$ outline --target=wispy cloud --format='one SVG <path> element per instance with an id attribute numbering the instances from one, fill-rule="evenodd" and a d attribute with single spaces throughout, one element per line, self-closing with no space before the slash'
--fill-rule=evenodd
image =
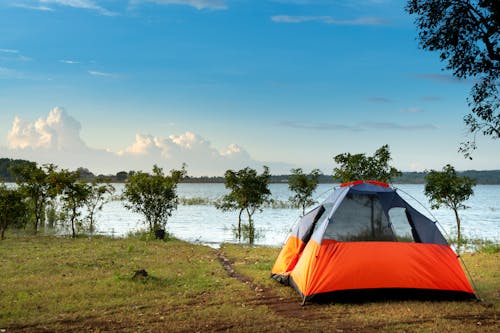
<path id="1" fill-rule="evenodd" d="M 80 64 L 80 62 L 79 61 L 69 60 L 59 60 L 59 62 L 66 64 Z"/>
<path id="2" fill-rule="evenodd" d="M 54 6 L 70 7 L 80 9 L 92 10 L 97 12 L 102 15 L 111 16 L 117 15 L 117 13 L 109 10 L 101 6 L 92 0 L 26 0 L 22 1 L 14 2 L 11 6 L 33 10 L 44 11 L 55 11 Z"/>
<path id="3" fill-rule="evenodd" d="M 366 99 L 366 100 L 373 103 L 392 103 L 392 100 L 388 98 L 382 97 L 370 97 Z"/>
<path id="4" fill-rule="evenodd" d="M 401 110 L 402 112 L 407 113 L 420 113 L 424 111 L 420 108 L 418 107 L 411 107 Z"/>
<path id="5" fill-rule="evenodd" d="M 207 9 L 212 10 L 224 10 L 228 8 L 225 0 L 131 0 L 130 3 L 131 6 L 135 6 L 144 3 L 152 3 L 160 5 L 181 5 L 193 7 L 199 10 Z"/>
<path id="6" fill-rule="evenodd" d="M 363 129 L 356 127 L 350 126 L 337 124 L 333 123 L 312 123 L 308 122 L 288 121 L 279 122 L 279 126 L 293 128 L 298 129 L 315 130 L 328 131 L 332 130 L 351 131 L 359 131 Z"/>
<path id="7" fill-rule="evenodd" d="M 0 53 L 15 54 L 19 54 L 19 50 L 9 49 L 0 49 Z"/>
<path id="8" fill-rule="evenodd" d="M 427 96 L 423 96 L 422 95 L 421 100 L 426 101 L 438 101 L 442 99 L 440 96 L 429 95 Z"/>
<path id="9" fill-rule="evenodd" d="M 23 73 L 11 68 L 4 67 L 0 67 L 0 80 L 1 78 L 6 79 L 14 79 L 18 80 L 27 79 L 26 75 Z"/>
<path id="10" fill-rule="evenodd" d="M 315 123 L 292 121 L 283 121 L 278 124 L 279 126 L 295 128 L 296 129 L 310 130 L 333 131 L 339 131 L 358 132 L 372 129 L 387 130 L 407 130 L 411 131 L 416 130 L 433 130 L 438 128 L 434 125 L 430 124 L 418 124 L 406 125 L 390 122 L 361 122 L 352 126 L 350 126 L 332 123 Z"/>
<path id="11" fill-rule="evenodd" d="M 114 78 L 122 78 L 123 76 L 118 74 L 106 72 L 99 71 L 93 70 L 89 70 L 88 72 L 90 75 L 103 77 Z"/>
<path id="12" fill-rule="evenodd" d="M 420 74 L 410 75 L 410 77 L 421 79 L 430 80 L 435 82 L 444 83 L 455 83 L 453 84 L 461 83 L 465 83 L 469 80 L 463 79 L 459 79 L 454 77 L 450 74 L 427 73 L 426 73 L 424 74 Z"/>
<path id="13" fill-rule="evenodd" d="M 369 129 L 393 130 L 403 130 L 407 131 L 418 130 L 434 130 L 438 128 L 435 125 L 431 124 L 424 124 L 404 125 L 391 122 L 364 122 L 359 124 L 364 128 Z"/>
<path id="14" fill-rule="evenodd" d="M 280 15 L 276 15 L 271 17 L 271 21 L 278 23 L 298 23 L 317 22 L 332 25 L 349 25 L 362 26 L 383 25 L 388 23 L 387 20 L 381 18 L 375 17 L 363 17 L 352 19 L 345 20 L 333 18 L 332 16 L 302 16 Z"/>
<path id="15" fill-rule="evenodd" d="M 23 8 L 25 9 L 41 11 L 54 11 L 54 9 L 47 6 L 41 5 L 33 5 L 22 3 L 15 3 L 11 5 L 14 7 Z"/>

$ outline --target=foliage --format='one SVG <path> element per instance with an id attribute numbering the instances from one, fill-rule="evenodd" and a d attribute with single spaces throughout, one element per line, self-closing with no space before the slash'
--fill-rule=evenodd
<path id="1" fill-rule="evenodd" d="M 455 215 L 457 227 L 457 234 L 458 246 L 461 242 L 460 221 L 458 210 L 468 208 L 462 203 L 465 201 L 473 194 L 473 186 L 475 186 L 475 181 L 466 176 L 458 176 L 453 166 L 447 164 L 440 173 L 440 171 L 431 170 L 426 177 L 425 194 L 429 199 L 432 208 L 436 209 L 444 206 L 452 209 Z"/>
<path id="2" fill-rule="evenodd" d="M 123 194 L 123 199 L 126 200 L 124 206 L 128 209 L 140 214 L 144 217 L 145 222 L 148 226 L 151 233 L 165 229 L 168 219 L 177 208 L 178 202 L 178 197 L 176 191 L 177 185 L 186 173 L 184 164 L 181 170 L 171 170 L 169 175 L 165 175 L 161 167 L 153 165 L 153 175 L 143 172 L 131 172 L 125 184 L 125 188 Z"/>
<path id="3" fill-rule="evenodd" d="M 44 214 L 46 206 L 57 194 L 57 189 L 55 188 L 54 177 L 57 172 L 56 166 L 52 164 L 46 164 L 39 168 L 35 162 L 31 162 L 26 164 L 18 165 L 13 166 L 11 170 L 20 189 L 29 200 L 33 215 L 33 219 L 34 233 L 36 234 L 40 225 L 44 223 Z"/>
<path id="4" fill-rule="evenodd" d="M 94 232 L 95 224 L 95 216 L 96 212 L 102 210 L 103 206 L 114 192 L 114 187 L 107 182 L 103 183 L 98 183 L 95 178 L 90 185 L 89 183 L 89 192 L 87 197 L 85 200 L 85 205 L 87 209 L 88 213 L 87 218 L 89 225 L 89 231 L 91 234 Z"/>
<path id="5" fill-rule="evenodd" d="M 459 150 L 470 159 L 472 151 L 476 148 L 475 137 L 479 133 L 496 139 L 500 139 L 500 103 L 498 85 L 500 77 L 500 7 L 497 0 L 409 0 L 406 9 L 408 13 L 415 16 L 415 23 L 419 30 L 419 36 L 422 48 L 431 51 L 439 51 L 441 61 L 446 62 L 446 69 L 452 70 L 455 77 L 462 79 L 471 78 L 475 79 L 468 102 L 472 112 L 464 117 L 464 121 L 473 137 L 471 141 L 463 143 Z"/>
<path id="6" fill-rule="evenodd" d="M 251 231 L 254 227 L 252 217 L 255 212 L 261 209 L 264 204 L 270 201 L 270 197 L 271 193 L 268 187 L 270 175 L 268 167 L 264 165 L 264 170 L 262 174 L 258 175 L 256 170 L 247 167 L 238 171 L 228 170 L 225 173 L 225 187 L 229 189 L 230 193 L 222 197 L 222 199 L 216 203 L 216 208 L 226 211 L 235 210 L 239 211 L 238 218 L 237 238 L 241 239 L 242 234 L 241 219 L 242 213 L 246 210 L 248 218 L 248 226 Z M 252 236 L 248 242 L 253 243 L 254 239 Z M 254 232 L 247 233 L 251 236 L 255 234 Z"/>
<path id="7" fill-rule="evenodd" d="M 27 221 L 28 207 L 25 201 L 25 198 L 23 194 L 19 189 L 13 188 L 9 188 L 4 184 L 0 182 L 0 230 L 1 234 L 0 238 L 2 241 L 5 237 L 5 231 L 10 227 L 23 227 Z"/>
<path id="8" fill-rule="evenodd" d="M 63 205 L 63 210 L 65 211 L 71 225 L 72 237 L 76 237 L 76 226 L 82 226 L 82 220 L 80 219 L 81 213 L 81 208 L 83 208 L 89 198 L 91 191 L 91 186 L 82 181 L 77 181 L 79 177 L 79 172 L 71 172 L 67 170 L 62 170 L 54 175 L 54 185 L 60 195 Z"/>
<path id="9" fill-rule="evenodd" d="M 402 175 L 400 171 L 388 164 L 391 158 L 388 144 L 376 150 L 376 151 L 372 157 L 368 156 L 362 153 L 357 154 L 345 153 L 334 156 L 334 160 L 339 166 L 333 169 L 333 177 L 338 179 L 342 182 L 347 182 L 357 180 L 375 180 L 385 182 L 391 182 L 396 177 Z"/>
<path id="10" fill-rule="evenodd" d="M 288 186 L 291 191 L 295 193 L 294 196 L 290 197 L 289 199 L 294 206 L 302 209 L 302 215 L 304 215 L 306 207 L 313 205 L 315 202 L 312 198 L 312 196 L 317 187 L 319 179 L 320 174 L 320 170 L 316 169 L 312 170 L 310 174 L 306 175 L 301 168 L 291 169 L 291 174 L 288 180 Z"/>

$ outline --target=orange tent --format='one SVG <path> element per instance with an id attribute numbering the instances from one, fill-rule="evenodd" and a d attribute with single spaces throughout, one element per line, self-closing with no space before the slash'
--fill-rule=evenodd
<path id="1" fill-rule="evenodd" d="M 474 292 L 461 266 L 457 256 L 448 244 L 432 220 L 421 214 L 400 197 L 395 189 L 384 183 L 369 181 L 358 181 L 341 185 L 321 204 L 303 216 L 291 232 L 272 269 L 272 276 L 282 283 L 292 285 L 302 297 L 303 302 L 323 296 L 333 297 L 362 291 L 384 293 L 391 292 L 421 295 L 428 293 L 451 296 L 474 297 Z"/>

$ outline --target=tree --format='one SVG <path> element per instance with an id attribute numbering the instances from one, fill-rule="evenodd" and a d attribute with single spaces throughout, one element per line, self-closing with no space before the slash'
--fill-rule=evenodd
<path id="1" fill-rule="evenodd" d="M 27 204 L 25 202 L 25 198 L 23 194 L 19 189 L 9 188 L 4 184 L 0 183 L 0 238 L 2 241 L 5 237 L 5 232 L 9 226 L 14 226 L 21 227 L 25 225 L 27 220 L 28 208 Z"/>
<path id="2" fill-rule="evenodd" d="M 432 170 L 428 173 L 426 177 L 425 194 L 429 199 L 432 208 L 437 209 L 444 206 L 452 209 L 455 215 L 457 230 L 457 240 L 459 246 L 461 243 L 461 222 L 458 214 L 458 210 L 468 208 L 462 203 L 465 201 L 473 194 L 473 186 L 475 186 L 475 181 L 467 176 L 458 176 L 453 166 L 448 164 L 443 168 L 441 172 Z"/>
<path id="3" fill-rule="evenodd" d="M 178 201 L 176 190 L 178 184 L 186 174 L 185 165 L 183 165 L 181 170 L 171 170 L 169 175 L 165 175 L 162 169 L 154 165 L 152 175 L 142 172 L 131 172 L 125 184 L 123 195 L 125 202 L 124 206 L 128 209 L 143 215 L 146 224 L 148 225 L 150 233 L 155 233 L 157 238 L 163 238 L 166 225 L 169 218 L 174 210 L 177 209 Z"/>
<path id="4" fill-rule="evenodd" d="M 85 181 L 78 181 L 80 176 L 78 171 L 74 172 L 71 172 L 67 170 L 62 170 L 54 175 L 53 182 L 54 186 L 60 194 L 63 204 L 63 208 L 66 212 L 71 226 L 72 233 L 72 237 L 76 238 L 76 229 L 77 225 L 81 225 L 83 221 L 79 220 L 81 213 L 81 209 L 85 204 L 91 192 L 91 187 Z"/>
<path id="5" fill-rule="evenodd" d="M 464 121 L 473 138 L 461 145 L 459 149 L 467 158 L 471 158 L 472 151 L 476 148 L 476 135 L 481 134 L 496 139 L 500 139 L 500 103 L 499 92 L 500 66 L 500 7 L 497 0 L 409 0 L 406 9 L 409 14 L 416 16 L 415 23 L 419 30 L 420 43 L 422 48 L 431 51 L 439 51 L 441 61 L 446 62 L 446 69 L 452 70 L 455 77 L 462 79 L 473 78 L 475 83 L 472 88 L 468 102 L 472 112 L 464 117 Z"/>
<path id="6" fill-rule="evenodd" d="M 22 165 L 17 165 L 12 168 L 12 172 L 20 189 L 29 200 L 31 208 L 33 212 L 34 221 L 34 233 L 37 233 L 39 225 L 44 222 L 44 214 L 45 208 L 48 202 L 55 197 L 56 193 L 54 188 L 54 184 L 51 180 L 56 172 L 56 167 L 52 164 L 46 164 L 39 168 L 35 162 L 30 162 Z"/>
<path id="7" fill-rule="evenodd" d="M 318 184 L 320 175 L 321 175 L 320 170 L 316 169 L 312 170 L 310 174 L 306 175 L 301 168 L 291 169 L 291 174 L 288 180 L 288 186 L 291 191 L 295 193 L 294 196 L 289 198 L 289 199 L 295 207 L 302 208 L 302 215 L 304 215 L 306 207 L 310 206 L 316 202 L 312 198 L 313 193 L 316 189 Z"/>
<path id="8" fill-rule="evenodd" d="M 102 210 L 103 205 L 106 203 L 106 196 L 111 195 L 115 190 L 113 186 L 107 182 L 103 183 L 98 183 L 98 179 L 94 179 L 90 185 L 89 190 L 89 194 L 85 201 L 85 205 L 88 211 L 87 218 L 89 225 L 89 231 L 91 234 L 94 232 L 95 224 L 95 212 Z"/>
<path id="9" fill-rule="evenodd" d="M 342 182 L 347 182 L 357 180 L 375 180 L 385 182 L 391 182 L 393 178 L 402 175 L 401 171 L 389 165 L 391 158 L 388 144 L 384 145 L 376 151 L 372 157 L 361 154 L 355 154 L 345 153 L 334 156 L 334 160 L 339 166 L 333 169 L 333 177 L 340 180 Z"/>
<path id="10" fill-rule="evenodd" d="M 242 213 L 246 210 L 248 219 L 249 240 L 252 244 L 254 240 L 255 230 L 252 219 L 253 214 L 262 207 L 265 203 L 269 202 L 271 193 L 268 186 L 270 176 L 268 167 L 264 165 L 264 170 L 262 174 L 258 175 L 256 170 L 247 167 L 238 171 L 228 170 L 225 173 L 224 182 L 226 188 L 230 189 L 230 193 L 222 197 L 220 201 L 216 203 L 216 208 L 223 210 L 221 211 L 239 210 L 238 219 L 237 238 L 241 240 L 242 230 Z"/>

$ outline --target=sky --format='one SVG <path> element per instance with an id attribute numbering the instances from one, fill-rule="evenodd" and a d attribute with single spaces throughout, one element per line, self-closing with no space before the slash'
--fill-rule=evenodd
<path id="1" fill-rule="evenodd" d="M 259 171 L 267 164 L 272 174 L 288 174 L 291 168 L 319 169 L 326 174 L 332 174 L 335 155 L 348 152 L 371 155 L 384 144 L 389 145 L 394 166 L 403 171 L 437 170 L 450 163 L 458 170 L 483 170 L 500 169 L 500 141 L 479 136 L 472 161 L 465 159 L 458 151 L 459 144 L 469 138 L 462 118 L 470 111 L 466 99 L 474 82 L 454 79 L 436 54 L 420 48 L 413 20 L 404 10 L 405 1 L 391 0 L 71 0 L 2 0 L 0 4 L 0 157 L 29 159 L 41 163 L 54 163 L 63 168 L 85 167 L 96 173 L 112 174 L 124 170 L 151 170 L 154 163 L 168 171 L 186 163 L 189 176 L 222 176 L 226 170 L 249 166 Z"/>

